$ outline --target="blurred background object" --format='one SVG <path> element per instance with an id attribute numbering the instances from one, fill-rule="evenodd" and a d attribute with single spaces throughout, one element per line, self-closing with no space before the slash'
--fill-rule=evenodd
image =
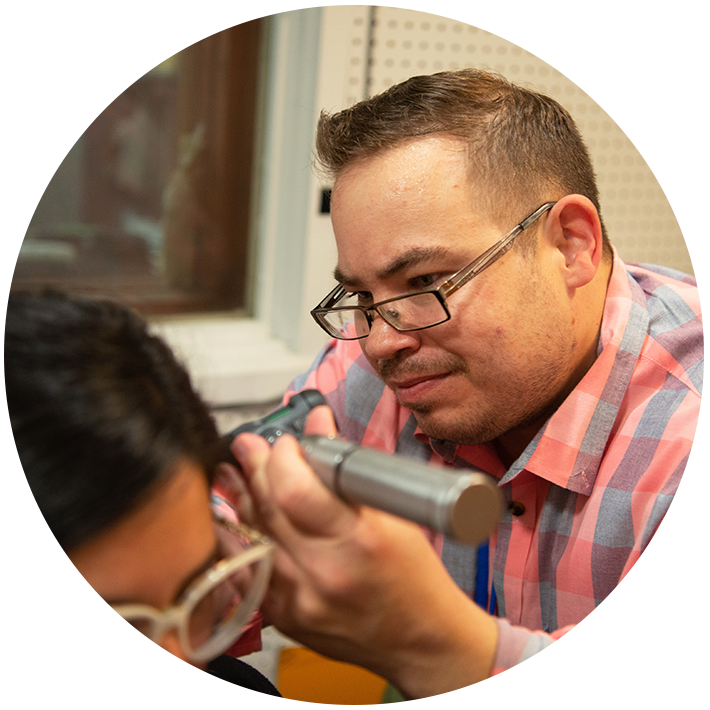
<path id="1" fill-rule="evenodd" d="M 55 173 L 32 218 L 18 258 L 12 288 L 37 288 L 51 286 L 76 293 L 116 297 L 138 308 L 145 315 L 243 309 L 246 303 L 250 208 L 257 113 L 257 92 L 262 20 L 242 24 L 197 42 L 146 73 L 114 100 L 81 135 Z"/>

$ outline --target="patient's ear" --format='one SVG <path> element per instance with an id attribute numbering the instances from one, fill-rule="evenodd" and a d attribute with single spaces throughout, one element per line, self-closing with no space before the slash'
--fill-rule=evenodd
<path id="1" fill-rule="evenodd" d="M 561 198 L 551 210 L 548 224 L 549 236 L 555 249 L 559 250 L 559 264 L 563 271 L 564 278 L 569 288 L 578 288 L 591 282 L 596 274 L 602 259 L 603 248 L 601 222 L 594 204 L 587 198 L 581 195 L 573 194 Z"/>

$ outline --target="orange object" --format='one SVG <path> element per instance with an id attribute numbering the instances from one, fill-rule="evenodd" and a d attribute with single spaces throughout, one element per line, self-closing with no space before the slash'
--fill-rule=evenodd
<path id="1" fill-rule="evenodd" d="M 283 649 L 280 653 L 278 683 L 278 688 L 283 697 L 306 702 L 334 704 L 381 704 L 387 681 L 371 672 L 357 666 L 328 659 L 308 649 L 296 647 Z"/>

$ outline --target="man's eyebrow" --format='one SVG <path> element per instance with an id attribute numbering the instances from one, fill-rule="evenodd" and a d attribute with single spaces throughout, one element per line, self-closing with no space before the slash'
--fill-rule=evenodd
<path id="1" fill-rule="evenodd" d="M 415 247 L 398 256 L 389 264 L 383 267 L 374 273 L 375 278 L 382 281 L 392 277 L 404 270 L 420 263 L 442 258 L 452 254 L 452 251 L 442 246 L 433 246 L 431 247 Z M 353 286 L 358 285 L 358 280 L 350 277 L 338 266 L 336 266 L 333 273 L 335 280 L 342 285 L 347 284 Z"/>

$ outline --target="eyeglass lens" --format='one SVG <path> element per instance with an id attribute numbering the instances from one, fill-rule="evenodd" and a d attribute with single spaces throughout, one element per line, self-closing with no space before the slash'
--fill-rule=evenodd
<path id="1" fill-rule="evenodd" d="M 53 705 L 90 703 L 98 697 L 103 704 L 115 701 L 106 699 L 106 690 L 128 675 L 141 673 L 148 664 L 158 644 L 161 629 L 157 620 L 149 616 L 119 622 L 57 648 L 46 659 L 43 684 L 43 702 Z M 236 640 L 253 610 L 250 592 L 255 582 L 262 577 L 266 558 L 263 557 L 239 568 L 229 576 L 209 589 L 192 607 L 186 621 L 187 632 L 183 639 L 189 657 L 207 648 L 210 658 L 219 655 Z"/>
<path id="2" fill-rule="evenodd" d="M 387 323 L 400 331 L 414 330 L 433 325 L 446 319 L 447 315 L 440 301 L 434 293 L 428 292 L 419 294 L 410 294 L 377 306 L 376 310 Z M 362 338 L 370 332 L 370 320 L 364 311 L 360 309 L 344 309 L 327 312 L 324 317 L 335 336 L 342 338 Z"/>
<path id="3" fill-rule="evenodd" d="M 196 650 L 201 648 L 233 625 L 239 615 L 239 626 L 247 620 L 241 620 L 245 598 L 259 576 L 259 567 L 264 563 L 262 559 L 240 568 L 210 589 L 193 608 L 188 619 L 188 636 L 191 647 Z"/>

